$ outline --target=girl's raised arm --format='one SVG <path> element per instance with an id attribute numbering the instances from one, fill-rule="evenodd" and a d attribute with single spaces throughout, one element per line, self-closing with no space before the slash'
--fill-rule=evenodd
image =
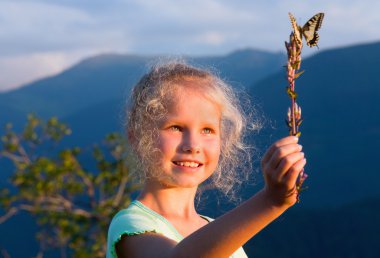
<path id="1" fill-rule="evenodd" d="M 262 161 L 262 167 L 266 184 L 264 188 L 254 196 L 249 199 L 234 209 L 196 231 L 178 243 L 161 235 L 152 233 L 148 233 L 135 236 L 124 236 L 115 247 L 119 258 L 167 257 L 201 257 L 216 258 L 229 257 L 240 247 L 295 203 L 297 199 L 296 180 L 306 163 L 301 146 L 297 144 L 299 138 L 292 136 L 288 136 L 276 142 L 269 148 Z"/>

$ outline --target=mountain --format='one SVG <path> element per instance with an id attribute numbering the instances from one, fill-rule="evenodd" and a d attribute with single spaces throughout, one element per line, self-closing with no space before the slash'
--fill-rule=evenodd
<path id="1" fill-rule="evenodd" d="M 64 118 L 64 122 L 69 125 L 72 130 L 72 135 L 71 135 L 65 139 L 65 143 L 71 146 L 81 145 L 82 146 L 88 146 L 97 141 L 102 140 L 106 134 L 116 131 L 123 132 L 124 115 L 123 111 L 125 106 L 125 102 L 124 98 L 119 99 L 114 99 L 108 100 L 81 110 L 74 114 Z"/>
<path id="2" fill-rule="evenodd" d="M 134 83 L 141 75 L 144 69 L 146 63 L 149 59 L 145 57 L 114 55 L 102 55 L 87 59 L 67 70 L 55 76 L 43 79 L 10 92 L 0 94 L 0 103 L 4 105 L 24 113 L 34 112 L 40 116 L 44 117 L 57 116 L 61 118 L 85 108 L 122 95 L 127 91 L 127 87 Z"/>
<path id="3" fill-rule="evenodd" d="M 126 98 L 130 89 L 155 60 L 159 62 L 165 58 L 159 57 L 108 54 L 93 57 L 85 60 L 65 71 L 57 75 L 37 81 L 13 91 L 0 94 L 0 104 L 8 109 L 24 114 L 34 112 L 42 117 L 56 116 L 63 118 L 75 114 L 81 110 L 87 109 L 93 106 L 117 99 L 121 100 Z M 280 53 L 273 53 L 249 49 L 243 49 L 224 56 L 204 57 L 193 58 L 189 57 L 183 57 L 193 63 L 207 67 L 214 67 L 221 75 L 237 85 L 249 85 L 278 69 L 285 61 L 284 55 Z M 0 111 L 0 124 L 10 120 L 2 120 L 6 113 Z"/>
<path id="4" fill-rule="evenodd" d="M 296 90 L 299 95 L 298 101 L 303 109 L 304 122 L 301 128 L 302 133 L 301 142 L 308 158 L 307 171 L 309 178 L 306 184 L 309 188 L 302 197 L 306 206 L 317 207 L 340 205 L 367 197 L 380 195 L 378 184 L 379 176 L 376 163 L 377 147 L 380 142 L 380 120 L 378 114 L 380 110 L 380 78 L 377 73 L 380 62 L 380 42 L 317 52 L 314 56 L 304 59 L 302 65 L 305 72 L 296 82 Z M 128 90 L 144 71 L 150 62 L 148 57 L 113 55 L 101 55 L 84 61 L 57 76 L 45 79 L 12 92 L 0 94 L 0 103 L 8 113 L 6 122 L 15 118 L 21 121 L 23 113 L 34 110 L 41 116 L 58 115 L 73 128 L 73 135 L 67 138 L 68 145 L 87 145 L 100 140 L 107 132 L 123 130 L 123 110 Z M 254 136 L 260 143 L 260 149 L 264 150 L 274 140 L 287 134 L 287 130 L 283 121 L 289 102 L 285 89 L 286 84 L 283 55 L 250 50 L 241 50 L 222 57 L 208 57 L 188 58 L 190 63 L 196 63 L 202 66 L 212 66 L 220 70 L 220 75 L 230 81 L 236 86 L 249 85 L 248 90 L 254 101 L 265 115 L 268 124 L 260 134 Z M 247 191 L 246 196 L 251 195 L 257 188 Z"/>
<path id="5" fill-rule="evenodd" d="M 354 258 L 361 257 L 370 258 L 379 256 L 378 237 L 378 233 L 380 229 L 380 221 L 377 216 L 380 211 L 380 198 L 375 198 L 351 203 L 342 207 L 338 208 L 315 210 L 309 210 L 293 209 L 288 211 L 262 231 L 255 237 L 248 242 L 244 247 L 249 257 L 271 258 L 272 257 L 291 258 L 295 257 L 314 258 L 325 257 L 329 258 L 338 257 L 350 257 Z"/>
<path id="6" fill-rule="evenodd" d="M 380 177 L 377 163 L 378 153 L 377 147 L 380 143 L 380 79 L 378 75 L 380 64 L 380 42 L 324 51 L 304 60 L 300 68 L 306 70 L 296 82 L 296 90 L 304 119 L 301 129 L 302 135 L 300 141 L 304 148 L 308 161 L 306 172 L 310 175 L 307 184 L 309 188 L 304 194 L 305 203 L 321 206 L 343 204 L 348 201 L 357 200 L 375 195 L 380 196 L 380 189 L 378 184 Z M 257 82 L 250 88 L 250 92 L 257 101 L 275 128 L 268 128 L 264 134 L 270 135 L 275 138 L 285 135 L 287 131 L 284 121 L 290 101 L 285 90 L 285 70 Z"/>
<path id="7" fill-rule="evenodd" d="M 34 112 L 39 116 L 45 118 L 52 116 L 57 116 L 72 127 L 73 134 L 65 140 L 64 145 L 71 145 L 88 146 L 94 142 L 98 142 L 109 132 L 122 130 L 123 118 L 123 110 L 126 98 L 131 87 L 141 76 L 155 60 L 160 61 L 160 57 L 150 57 L 127 55 L 120 55 L 108 54 L 86 59 L 67 70 L 57 75 L 37 81 L 10 92 L 0 94 L 0 134 L 6 122 L 11 122 L 20 130 L 25 122 L 27 113 Z M 285 61 L 284 55 L 280 53 L 272 53 L 248 49 L 234 52 L 225 56 L 198 57 L 198 58 L 185 57 L 189 62 L 218 71 L 222 77 L 227 79 L 237 87 L 251 84 L 278 69 Z M 8 232 L 0 236 L 0 251 L 4 246 L 12 257 L 31 257 L 37 253 L 38 245 L 34 239 L 36 228 L 35 222 L 27 214 L 21 214 L 0 225 L 0 232 Z M 11 172 L 10 163 L 0 159 L 0 189 L 5 182 Z M 44 255 L 48 257 L 57 257 L 57 253 Z M 18 242 L 23 242 L 23 248 L 18 248 Z M 20 225 L 26 232 L 19 231 Z"/>
<path id="8" fill-rule="evenodd" d="M 246 245 L 247 252 L 254 257 L 377 257 L 377 233 L 380 229 L 377 217 L 380 205 L 379 171 L 377 161 L 377 148 L 380 144 L 380 78 L 377 74 L 380 66 L 380 42 L 320 51 L 301 62 L 305 72 L 296 82 L 296 89 L 305 120 L 301 127 L 301 141 L 308 160 L 306 171 L 310 176 L 305 185 L 309 188 L 301 193 L 301 202 L 272 224 Z M 122 129 L 124 104 L 129 89 L 147 68 L 152 57 L 113 55 L 102 55 L 86 60 L 56 76 L 41 80 L 14 91 L 0 94 L 0 126 L 15 119 L 23 123 L 25 113 L 32 111 L 43 117 L 57 115 L 70 125 L 74 134 L 68 138 L 66 144 L 75 145 L 86 145 L 99 140 L 106 133 Z M 284 121 L 287 108 L 290 102 L 285 90 L 286 84 L 283 55 L 250 50 L 241 50 L 222 57 L 208 57 L 188 58 L 190 63 L 211 66 L 220 71 L 220 75 L 237 87 L 245 86 L 259 110 L 266 118 L 266 125 L 260 134 L 253 136 L 262 151 L 276 139 L 288 134 Z M 203 206 L 202 213 L 217 217 L 221 211 L 233 207 L 221 200 L 220 207 L 215 207 L 215 200 L 210 198 L 210 205 Z M 262 180 L 257 173 L 258 186 L 243 188 L 242 197 L 247 198 L 257 190 Z M 11 226 L 0 225 L 0 231 L 16 228 L 22 222 L 18 220 Z M 0 237 L 0 243 L 9 243 L 5 235 Z"/>
<path id="9" fill-rule="evenodd" d="M 380 221 L 378 217 L 380 210 L 380 198 L 374 198 L 351 203 L 340 208 L 318 209 L 311 210 L 295 207 L 286 212 L 243 246 L 249 257 L 270 258 L 276 257 L 287 258 L 315 258 L 324 257 L 329 258 L 338 257 L 367 258 L 378 257 L 379 252 L 378 245 L 378 233 L 380 229 Z M 31 257 L 38 252 L 39 245 L 33 238 L 33 233 L 36 229 L 35 223 L 27 214 L 22 214 L 6 223 L 0 225 L 0 231 L 8 234 L 0 234 L 0 248 L 6 248 L 11 257 Z M 59 257 L 58 251 L 48 253 L 43 257 Z M 22 249 L 19 245 L 20 240 L 24 244 Z"/>

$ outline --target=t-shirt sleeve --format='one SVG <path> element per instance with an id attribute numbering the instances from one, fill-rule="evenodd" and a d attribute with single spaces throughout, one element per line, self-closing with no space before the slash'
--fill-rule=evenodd
<path id="1" fill-rule="evenodd" d="M 111 256 L 107 255 L 107 258 L 115 258 L 117 257 L 116 253 L 115 248 L 116 243 L 121 239 L 123 235 L 136 235 L 149 232 L 160 233 L 156 225 L 155 221 L 148 217 L 142 216 L 139 214 L 130 213 L 126 212 L 118 212 L 112 220 L 108 232 L 107 246 L 110 252 L 107 252 L 107 254 L 111 254 Z"/>

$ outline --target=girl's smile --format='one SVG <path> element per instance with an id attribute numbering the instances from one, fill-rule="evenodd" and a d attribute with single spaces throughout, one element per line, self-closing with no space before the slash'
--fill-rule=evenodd
<path id="1" fill-rule="evenodd" d="M 214 187 L 232 198 L 236 197 L 233 186 L 242 183 L 247 173 L 251 173 L 251 148 L 244 142 L 243 135 L 249 125 L 257 125 L 250 122 L 250 106 L 248 102 L 243 107 L 233 88 L 211 73 L 180 63 L 169 64 L 155 67 L 147 74 L 143 76 L 133 90 L 131 105 L 128 115 L 128 133 L 145 181 L 143 189 L 135 201 L 114 216 L 109 229 L 107 257 L 233 257 L 246 258 L 247 256 L 241 246 L 254 236 L 296 202 L 297 193 L 296 182 L 306 163 L 297 138 L 289 136 L 279 140 L 272 145 L 263 157 L 261 164 L 263 171 L 265 185 L 263 189 L 237 207 L 209 223 L 211 219 L 199 215 L 196 209 L 195 201 L 201 196 L 202 191 Z M 197 189 L 206 179 L 208 184 L 202 189 Z M 117 195 L 126 189 L 119 187 Z M 121 181 L 122 187 L 126 183 Z"/>
<path id="2" fill-rule="evenodd" d="M 173 161 L 174 164 L 178 166 L 184 167 L 197 168 L 203 165 L 199 162 L 195 161 Z"/>
<path id="3" fill-rule="evenodd" d="M 201 94 L 196 92 L 194 88 L 187 89 L 180 87 L 173 95 L 172 100 L 167 107 L 168 111 L 164 118 L 160 121 L 159 127 L 158 146 L 161 155 L 159 156 L 161 173 L 158 179 L 162 184 L 172 187 L 196 187 L 210 176 L 216 168 L 219 160 L 221 140 L 220 137 L 220 129 L 221 111 L 219 106 Z"/>

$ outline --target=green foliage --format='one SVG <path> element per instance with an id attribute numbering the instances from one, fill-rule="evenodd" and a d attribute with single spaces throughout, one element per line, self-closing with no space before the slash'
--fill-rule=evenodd
<path id="1" fill-rule="evenodd" d="M 45 122 L 34 115 L 29 115 L 24 130 L 17 134 L 9 123 L 6 127 L 6 133 L 1 137 L 2 145 L 0 152 L 0 157 L 10 159 L 14 165 L 14 170 L 9 180 L 9 187 L 0 189 L 0 208 L 6 212 L 0 216 L 0 224 L 19 212 L 26 211 L 33 215 L 40 227 L 36 236 L 41 246 L 40 254 L 48 249 L 57 248 L 73 253 L 73 257 L 104 257 L 106 250 L 106 238 L 109 222 L 116 211 L 121 207 L 127 206 L 130 201 L 130 193 L 140 187 L 131 180 L 128 167 L 131 163 L 128 159 L 126 139 L 122 135 L 115 133 L 109 134 L 101 145 L 96 145 L 92 147 L 93 156 L 96 167 L 95 171 L 87 169 L 82 165 L 81 156 L 84 152 L 81 148 L 77 147 L 58 150 L 59 144 L 63 137 L 70 134 L 71 129 L 54 117 Z M 47 155 L 40 154 L 48 147 L 50 143 L 54 143 Z"/>

